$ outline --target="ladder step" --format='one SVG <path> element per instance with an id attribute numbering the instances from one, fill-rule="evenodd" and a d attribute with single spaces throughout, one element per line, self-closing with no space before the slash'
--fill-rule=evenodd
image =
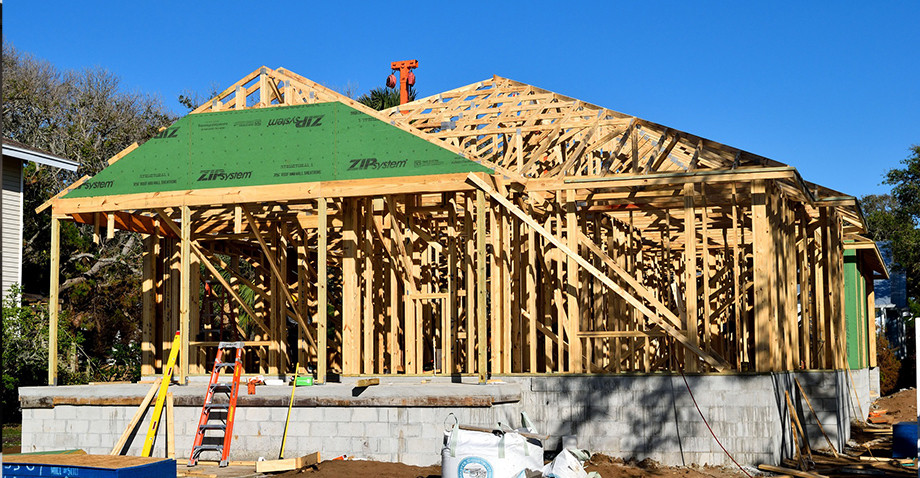
<path id="1" fill-rule="evenodd" d="M 218 346 L 219 349 L 239 349 L 244 348 L 244 343 L 239 341 L 237 342 L 220 342 Z"/>
<path id="2" fill-rule="evenodd" d="M 228 368 L 233 368 L 236 366 L 236 362 L 223 362 L 215 364 L 215 368 L 227 367 Z"/>
<path id="3" fill-rule="evenodd" d="M 210 384 L 210 388 L 215 391 L 226 391 L 228 392 L 232 390 L 231 385 L 226 383 L 213 383 L 215 384 Z"/>
<path id="4" fill-rule="evenodd" d="M 226 429 L 226 425 L 224 424 L 205 424 L 199 426 L 199 430 L 224 430 Z"/>
<path id="5" fill-rule="evenodd" d="M 204 406 L 209 410 L 229 410 L 230 405 L 225 403 L 209 403 Z"/>
<path id="6" fill-rule="evenodd" d="M 205 451 L 213 451 L 222 452 L 223 448 L 223 445 L 201 445 L 195 447 L 193 451 L 196 453 L 199 453 Z"/>

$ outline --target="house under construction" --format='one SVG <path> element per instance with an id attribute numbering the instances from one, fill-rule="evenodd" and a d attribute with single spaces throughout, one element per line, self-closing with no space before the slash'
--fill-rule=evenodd
<path id="1" fill-rule="evenodd" d="M 176 331 L 181 331 L 179 380 L 209 373 L 219 340 L 243 340 L 246 374 L 313 373 L 317 382 L 347 382 L 350 377 L 373 376 L 399 384 L 430 376 L 477 383 L 502 376 L 499 395 L 477 386 L 426 398 L 346 403 L 354 397 L 295 405 L 308 421 L 314 407 L 422 408 L 441 424 L 438 413 L 485 407 L 500 415 L 523 409 L 547 423 L 547 434 L 582 434 L 593 449 L 670 461 L 672 443 L 653 443 L 651 436 L 610 441 L 611 428 L 594 430 L 599 415 L 633 402 L 636 428 L 658 421 L 655 406 L 617 398 L 617 389 L 654 401 L 666 389 L 677 407 L 684 401 L 663 383 L 677 374 L 690 373 L 696 386 L 722 392 L 709 403 L 713 407 L 761 407 L 769 430 L 725 431 L 743 441 L 763 439 L 761 450 L 748 451 L 747 460 L 775 459 L 789 452 L 788 409 L 773 397 L 791 389 L 836 399 L 837 440 L 847 439 L 851 392 L 868 401 L 875 364 L 872 279 L 887 274 L 855 198 L 804 180 L 791 166 L 703 138 L 498 76 L 378 112 L 285 69 L 259 68 L 142 145 L 131 145 L 95 177 L 84 177 L 48 202 L 52 213 L 52 327 L 56 326 L 59 226 L 62 219 L 95 226 L 98 235 L 132 230 L 145 236 L 142 331 L 143 376 L 161 374 Z M 365 450 L 365 455 L 414 462 L 419 451 L 400 441 L 395 451 Z M 550 395 L 570 405 L 568 420 L 537 407 Z M 720 454 L 701 444 L 697 462 L 721 463 Z M 746 403 L 719 403 L 734 392 L 764 395 Z M 52 406 L 82 406 L 63 397 Z M 56 364 L 51 362 L 49 384 L 56 383 Z M 623 419 L 606 419 L 614 429 Z"/>

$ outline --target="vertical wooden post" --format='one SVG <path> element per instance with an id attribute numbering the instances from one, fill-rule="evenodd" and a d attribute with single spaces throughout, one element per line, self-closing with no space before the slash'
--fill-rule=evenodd
<path id="1" fill-rule="evenodd" d="M 476 308 L 477 324 L 476 328 L 478 352 L 478 362 L 477 367 L 479 383 L 485 384 L 487 380 L 487 349 L 486 326 L 487 319 L 486 312 L 486 246 L 485 242 L 486 226 L 485 222 L 486 206 L 484 191 L 476 189 L 476 249 L 477 253 L 476 264 Z"/>
<path id="2" fill-rule="evenodd" d="M 512 298 L 513 290 L 511 247 L 512 237 L 511 233 L 512 223 L 508 213 L 496 206 L 496 215 L 500 217 L 501 237 L 500 268 L 501 273 L 499 285 L 501 293 L 501 320 L 502 326 L 501 345 L 502 369 L 503 373 L 511 373 L 513 348 L 512 343 Z"/>
<path id="3" fill-rule="evenodd" d="M 447 373 L 452 373 L 463 369 L 456 367 L 454 357 L 459 354 L 460 348 L 456 336 L 456 331 L 458 327 L 457 298 L 458 241 L 457 236 L 457 202 L 456 193 L 448 193 L 446 204 L 448 208 L 447 228 L 448 232 L 447 277 L 448 291 L 446 319 L 447 323 L 445 328 L 442 332 L 444 361 L 443 370 Z"/>
<path id="4" fill-rule="evenodd" d="M 317 341 L 318 345 L 317 356 L 317 383 L 322 384 L 326 382 L 328 353 L 327 348 L 327 280 L 328 276 L 327 269 L 327 250 L 328 236 L 327 221 L 327 206 L 326 199 L 322 197 L 317 199 L 318 219 L 317 270 L 317 318 Z"/>
<path id="5" fill-rule="evenodd" d="M 388 341 L 388 347 L 390 355 L 390 373 L 395 374 L 401 368 L 405 371 L 403 360 L 404 355 L 399 343 L 400 317 L 399 305 L 406 300 L 400 294 L 400 287 L 398 277 L 398 260 L 395 256 L 389 260 L 389 276 L 390 310 L 389 314 L 390 325 Z M 386 205 L 387 219 L 386 224 L 389 229 L 389 238 L 394 254 L 402 254 L 396 227 L 394 196 L 386 196 Z"/>
<path id="6" fill-rule="evenodd" d="M 297 303 L 294 305 L 300 314 L 305 320 L 309 315 L 309 307 L 308 294 L 310 280 L 308 273 L 309 262 L 307 241 L 308 241 L 306 230 L 301 230 L 302 235 L 297 242 L 296 248 L 297 294 Z M 310 360 L 310 356 L 308 343 L 305 337 L 307 333 L 302 327 L 298 327 L 297 356 L 296 362 L 300 364 L 300 369 L 295 371 L 295 373 L 302 374 L 301 370 L 305 370 Z M 289 95 L 286 99 L 290 99 Z"/>
<path id="7" fill-rule="evenodd" d="M 373 251 L 372 245 L 373 235 L 372 237 L 374 211 L 372 199 L 368 197 L 363 199 L 363 238 L 362 242 L 364 302 L 362 326 L 363 346 L 363 358 L 362 362 L 364 374 L 374 374 L 374 339 L 375 323 L 373 298 L 374 292 L 373 281 L 374 269 L 372 261 Z"/>
<path id="8" fill-rule="evenodd" d="M 51 224 L 50 269 L 49 312 L 49 346 L 48 355 L 49 359 L 48 374 L 48 384 L 53 386 L 58 384 L 57 370 L 58 366 L 58 330 L 59 308 L 60 244 L 60 219 L 56 216 L 52 214 Z"/>
<path id="9" fill-rule="evenodd" d="M 580 313 L 578 298 L 578 288 L 579 284 L 578 277 L 579 267 L 573 258 L 568 257 L 566 274 L 567 280 L 566 292 L 567 310 L 571 335 L 568 337 L 569 347 L 570 371 L 581 374 L 583 370 L 583 363 L 581 339 L 578 335 L 581 328 Z M 574 190 L 568 189 L 566 193 L 566 222 L 567 246 L 576 253 L 579 251 L 578 235 L 579 229 Z"/>
<path id="10" fill-rule="evenodd" d="M 798 279 L 801 310 L 801 326 L 800 347 L 801 353 L 800 358 L 804 369 L 812 369 L 811 348 L 812 321 L 814 316 L 812 300 L 812 284 L 810 280 L 811 271 L 809 256 L 809 237 L 807 231 L 808 222 L 805 207 L 800 204 L 796 209 L 796 217 L 797 227 L 794 227 L 798 244 L 796 249 L 799 275 Z"/>
<path id="11" fill-rule="evenodd" d="M 268 86 L 269 79 L 266 70 L 263 68 L 259 76 L 259 106 L 262 107 L 270 105 L 271 98 L 270 94 L 271 94 L 270 90 Z"/>
<path id="12" fill-rule="evenodd" d="M 765 180 L 755 180 L 752 185 L 753 247 L 754 269 L 754 336 L 755 366 L 757 371 L 770 371 L 774 370 L 771 346 L 776 341 L 772 300 L 773 293 L 771 277 L 774 272 L 773 265 L 775 261 L 772 255 L 773 244 L 767 209 L 768 195 Z"/>
<path id="13" fill-rule="evenodd" d="M 188 206 L 181 206 L 180 275 L 179 294 L 180 298 L 179 309 L 180 351 L 179 350 L 180 362 L 178 381 L 181 385 L 186 383 L 189 370 L 189 343 L 190 321 L 191 291 L 190 256 L 190 210 Z"/>
<path id="14" fill-rule="evenodd" d="M 473 196 L 467 192 L 464 196 L 463 235 L 466 247 L 464 258 L 464 271 L 465 305 L 464 310 L 465 314 L 466 348 L 464 369 L 468 374 L 476 370 L 475 346 L 476 340 L 476 285 L 474 268 L 476 251 L 476 241 L 473 228 Z"/>
<path id="15" fill-rule="evenodd" d="M 556 266 L 554 282 L 554 298 L 556 302 L 556 329 L 557 333 L 556 350 L 556 357 L 557 361 L 555 371 L 560 372 L 564 372 L 568 370 L 565 359 L 566 347 L 564 346 L 565 338 L 564 332 L 567 328 L 568 317 L 565 311 L 565 306 L 562 291 L 565 290 L 564 273 L 567 262 L 558 257 L 555 262 Z M 558 237 L 562 237 L 564 229 L 563 220 L 563 190 L 558 190 L 555 195 L 556 201 L 556 210 L 555 221 L 556 233 Z"/>
<path id="16" fill-rule="evenodd" d="M 491 363 L 493 373 L 501 373 L 505 372 L 502 359 L 502 315 L 503 293 L 501 281 L 502 239 L 503 232 L 500 225 L 499 212 L 491 200 L 487 200 L 489 223 L 488 227 L 492 252 L 490 265 L 489 284 L 490 288 L 489 303 L 491 309 L 489 326 L 490 330 L 489 336 Z"/>
<path id="17" fill-rule="evenodd" d="M 710 280 L 711 268 L 710 264 L 709 241 L 709 215 L 707 202 L 705 184 L 700 184 L 702 209 L 701 215 L 702 249 L 702 274 L 701 274 L 703 289 L 702 300 L 703 298 L 703 311 L 702 326 L 704 349 L 709 353 L 712 349 L 712 320 Z"/>
<path id="18" fill-rule="evenodd" d="M 142 296 L 143 306 L 142 314 L 141 376 L 151 376 L 155 374 L 154 363 L 155 357 L 154 336 L 155 338 L 154 328 L 156 317 L 156 299 L 155 284 L 156 260 L 155 247 L 158 237 L 154 234 L 144 237 Z"/>
<path id="19" fill-rule="evenodd" d="M 872 271 L 869 271 L 866 278 L 866 288 L 867 298 L 866 317 L 868 324 L 868 366 L 873 368 L 878 366 L 877 361 L 877 333 L 875 317 L 875 296 L 873 275 Z"/>
<path id="20" fill-rule="evenodd" d="M 815 337 L 814 343 L 815 367 L 821 369 L 834 366 L 829 360 L 830 356 L 827 350 L 827 344 L 829 340 L 827 318 L 826 295 L 826 268 L 824 262 L 824 255 L 826 251 L 825 240 L 826 231 L 823 226 L 826 220 L 826 216 L 821 208 L 818 224 L 814 231 L 814 236 L 810 253 L 810 259 L 813 273 L 811 279 L 814 286 L 814 314 L 815 318 L 814 333 Z"/>
<path id="21" fill-rule="evenodd" d="M 741 371 L 741 365 L 746 356 L 746 351 L 744 345 L 744 332 L 742 326 L 741 311 L 743 304 L 740 291 L 740 266 L 741 256 L 739 251 L 740 240 L 741 238 L 738 223 L 737 186 L 735 182 L 731 184 L 732 197 L 732 210 L 731 208 L 733 237 L 732 248 L 732 278 L 733 294 L 732 296 L 734 301 L 733 312 L 735 335 L 734 339 L 736 347 L 735 360 L 736 370 Z"/>
<path id="22" fill-rule="evenodd" d="M 283 222 L 279 222 L 274 226 L 273 237 L 273 242 L 274 253 L 278 269 L 280 273 L 277 282 L 279 293 L 277 299 L 278 312 L 277 337 L 275 341 L 278 345 L 278 352 L 279 374 L 283 375 L 287 373 L 291 364 L 288 342 L 288 314 L 286 297 L 289 293 L 288 272 L 288 246 L 286 238 L 282 231 L 286 227 Z M 298 307 L 293 302 L 290 307 Z"/>
<path id="23" fill-rule="evenodd" d="M 269 348 L 269 375 L 280 375 L 286 372 L 283 368 L 282 361 L 283 350 L 286 339 L 284 328 L 285 318 L 283 312 L 285 306 L 282 296 L 280 279 L 273 273 L 269 272 L 269 284 L 270 298 L 268 307 L 269 315 L 269 321 L 268 325 L 273 340 Z M 263 253 L 264 260 L 268 262 L 276 260 L 279 256 L 280 250 L 278 246 L 279 235 L 277 230 L 269 223 L 271 230 L 268 235 L 271 242 L 270 247 L 274 249 L 273 258 Z"/>
<path id="24" fill-rule="evenodd" d="M 822 297 L 823 301 L 824 345 L 825 366 L 835 368 L 839 366 L 835 352 L 837 336 L 836 325 L 837 321 L 836 314 L 836 308 L 834 304 L 834 280 L 835 268 L 833 264 L 833 247 L 831 219 L 827 207 L 820 207 L 821 252 L 822 275 L 821 279 L 823 291 Z"/>
<path id="25" fill-rule="evenodd" d="M 421 339 L 417 334 L 417 323 L 421 318 L 416 305 L 416 300 L 409 295 L 411 284 L 420 274 L 420 268 L 413 235 L 411 227 L 403 239 L 409 239 L 405 244 L 406 256 L 412 268 L 406 272 L 409 276 L 405 285 L 403 298 L 404 310 L 404 333 L 405 367 L 407 374 L 419 374 L 423 370 L 419 365 L 423 358 L 417 354 L 417 346 Z M 402 197 L 406 212 L 407 221 L 412 221 L 409 209 L 409 197 L 403 195 Z M 395 219 L 396 204 L 390 203 L 391 213 Z M 394 229 L 400 226 L 394 221 Z"/>
<path id="26" fill-rule="evenodd" d="M 342 298 L 342 315 L 343 329 L 342 348 L 343 374 L 355 374 L 360 373 L 360 324 L 359 305 L 362 299 L 358 294 L 357 255 L 357 215 L 356 200 L 351 198 L 342 198 L 343 212 L 342 245 L 343 249 L 342 268 L 343 273 Z"/>
<path id="27" fill-rule="evenodd" d="M 695 189 L 693 184 L 686 184 L 683 189 L 684 199 L 685 267 L 686 276 L 685 280 L 686 326 L 689 342 L 695 346 L 699 346 L 699 329 L 698 306 L 697 279 L 696 236 L 696 214 L 694 202 Z M 695 355 L 687 353 L 685 357 L 687 372 L 698 372 L 698 359 Z"/>
<path id="28" fill-rule="evenodd" d="M 200 258 L 195 254 L 189 255 L 189 275 L 190 273 L 189 286 L 190 303 L 189 310 L 189 341 L 193 340 L 201 328 L 200 319 L 200 286 L 201 282 L 200 267 Z M 189 350 L 189 374 L 205 374 L 205 360 L 199 360 L 198 347 L 192 349 L 190 345 Z M 191 353 L 193 349 L 196 353 Z"/>
<path id="29" fill-rule="evenodd" d="M 796 252 L 795 217 L 791 202 L 783 199 L 785 205 L 783 209 L 784 213 L 783 221 L 784 227 L 782 232 L 785 243 L 784 266 L 786 281 L 783 286 L 786 291 L 786 301 L 785 305 L 786 323 L 789 337 L 790 349 L 789 353 L 791 365 L 787 370 L 797 369 L 802 367 L 799 347 L 800 327 L 798 318 L 799 310 L 804 311 L 804 307 L 798 308 L 797 294 L 798 284 Z M 803 322 L 807 320 L 803 316 Z"/>
<path id="30" fill-rule="evenodd" d="M 527 368 L 523 371 L 531 373 L 537 373 L 537 345 L 536 322 L 538 320 L 537 301 L 537 289 L 536 278 L 537 262 L 535 234 L 533 228 L 527 227 L 527 234 L 526 286 L 525 290 L 526 294 L 526 307 L 529 317 L 527 317 L 527 337 L 528 353 Z M 531 213 L 533 216 L 533 209 L 531 204 Z"/>

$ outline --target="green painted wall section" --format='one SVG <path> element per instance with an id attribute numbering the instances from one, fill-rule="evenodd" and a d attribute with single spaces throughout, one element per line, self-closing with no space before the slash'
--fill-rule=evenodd
<path id="1" fill-rule="evenodd" d="M 850 369 L 864 368 L 868 366 L 867 354 L 868 350 L 868 322 L 866 290 L 865 279 L 862 272 L 856 252 L 848 249 L 844 254 L 845 299 L 847 358 Z"/>
<path id="2" fill-rule="evenodd" d="M 492 171 L 488 168 L 346 105 L 336 102 L 199 114 L 186 116 L 63 197 L 72 198 L 227 187 L 252 186 L 308 182 Z"/>

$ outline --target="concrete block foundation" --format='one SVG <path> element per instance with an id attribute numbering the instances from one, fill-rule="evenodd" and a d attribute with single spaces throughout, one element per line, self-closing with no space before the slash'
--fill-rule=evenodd
<path id="1" fill-rule="evenodd" d="M 541 433 L 548 434 L 547 450 L 559 448 L 562 436 L 575 435 L 580 448 L 626 458 L 651 458 L 668 465 L 706 464 L 726 465 L 731 463 L 711 434 L 708 427 L 741 464 L 777 463 L 794 452 L 785 395 L 787 391 L 815 449 L 828 446 L 795 382 L 796 377 L 838 450 L 849 437 L 849 421 L 856 413 L 868 414 L 873 379 L 877 383 L 877 370 L 851 370 L 852 382 L 845 371 L 812 371 L 795 373 L 698 375 L 683 377 L 677 375 L 563 376 L 503 376 L 501 384 L 452 383 L 450 378 L 435 378 L 423 385 L 420 378 L 385 377 L 380 385 L 360 391 L 348 383 L 298 388 L 292 412 L 286 451 L 287 457 L 319 451 L 325 459 L 345 454 L 359 458 L 422 465 L 439 464 L 443 430 L 456 419 L 461 423 L 488 427 L 500 423 L 519 427 L 521 411 L 526 411 Z M 22 452 L 82 447 L 89 453 L 109 453 L 135 412 L 149 384 L 22 388 L 19 395 L 23 409 Z M 248 396 L 242 387 L 233 434 L 231 460 L 275 459 L 280 449 L 290 391 L 290 387 L 259 387 L 256 396 Z M 179 461 L 188 456 L 201 408 L 206 383 L 194 382 L 187 386 L 171 386 L 175 399 L 175 450 Z M 129 454 L 138 454 L 149 423 L 151 406 L 127 449 Z M 165 422 L 159 432 L 154 456 L 165 456 Z"/>

